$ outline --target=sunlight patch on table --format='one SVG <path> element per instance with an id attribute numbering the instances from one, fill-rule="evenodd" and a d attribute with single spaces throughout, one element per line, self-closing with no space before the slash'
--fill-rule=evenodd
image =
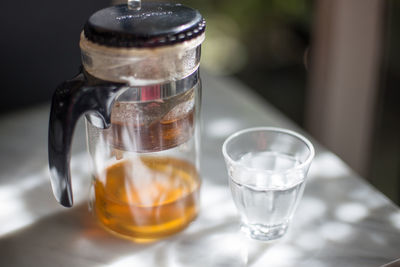
<path id="1" fill-rule="evenodd" d="M 284 244 L 278 244 L 273 246 L 266 251 L 252 266 L 257 267 L 266 267 L 265 263 L 268 263 L 268 266 L 295 266 L 301 259 L 304 253 L 292 246 Z"/>
<path id="2" fill-rule="evenodd" d="M 205 179 L 202 185 L 201 206 L 201 212 L 200 216 L 214 222 L 223 221 L 225 217 L 231 216 L 237 214 L 228 186 L 220 186 L 207 182 L 207 179 Z"/>
<path id="3" fill-rule="evenodd" d="M 336 208 L 335 213 L 336 217 L 341 220 L 346 222 L 350 222 L 353 223 L 358 222 L 365 218 L 369 213 L 368 209 L 363 205 L 359 203 L 353 202 L 352 203 L 348 203 L 342 204 Z"/>
<path id="4" fill-rule="evenodd" d="M 311 179 L 315 178 L 330 179 L 334 179 L 348 177 L 350 174 L 350 170 L 346 164 L 342 160 L 332 153 L 326 152 L 319 154 L 315 157 L 313 161 L 309 172 L 309 176 Z"/>
<path id="5" fill-rule="evenodd" d="M 303 232 L 305 233 L 300 233 L 298 237 L 295 238 L 294 242 L 300 247 L 304 250 L 312 251 L 316 251 L 321 249 L 324 244 L 324 240 L 318 233 L 312 232 Z"/>
<path id="6" fill-rule="evenodd" d="M 319 232 L 322 236 L 328 240 L 333 241 L 340 242 L 344 242 L 350 238 L 352 234 L 352 230 L 350 226 L 346 224 L 338 222 L 329 222 L 322 225 Z"/>
<path id="7" fill-rule="evenodd" d="M 36 220 L 31 214 L 27 213 L 24 203 L 21 200 L 15 199 L 11 201 L 4 200 L 0 202 L 0 236 L 2 236 L 22 228 L 31 224 Z"/>
<path id="8" fill-rule="evenodd" d="M 295 224 L 303 227 L 306 226 L 313 221 L 323 217 L 327 210 L 327 206 L 324 203 L 324 202 L 319 199 L 311 197 L 306 196 L 305 195 L 301 201 L 300 199 L 300 203 L 298 208 L 295 214 L 293 219 Z"/>
<path id="9" fill-rule="evenodd" d="M 32 173 L 24 177 L 20 177 L 9 183 L 0 187 L 0 236 L 6 235 L 24 228 L 49 215 L 67 210 L 57 203 L 54 197 L 50 186 L 49 171 L 47 166 L 44 166 L 35 172 L 29 171 Z M 88 196 L 88 183 L 87 166 L 83 160 L 86 154 L 79 154 L 74 157 L 71 169 L 74 197 L 74 206 L 86 200 Z"/>
<path id="10" fill-rule="evenodd" d="M 188 236 L 185 236 L 168 245 L 169 250 L 164 253 L 167 255 L 167 262 L 166 266 L 173 267 L 185 267 L 183 266 L 200 267 L 224 266 L 235 267 L 244 267 L 246 258 L 243 252 L 243 246 L 241 234 L 237 231 L 216 231 L 212 233 Z"/>
<path id="11" fill-rule="evenodd" d="M 349 193 L 350 198 L 357 200 L 361 202 L 369 208 L 372 209 L 376 209 L 384 206 L 387 205 L 388 201 L 387 197 L 386 197 L 382 194 L 377 194 L 375 193 L 373 188 L 367 185 L 365 185 L 360 188 L 354 189 L 350 192 Z"/>
<path id="12" fill-rule="evenodd" d="M 389 216 L 389 220 L 393 226 L 397 228 L 398 229 L 400 229 L 400 212 L 396 212 Z"/>
<path id="13" fill-rule="evenodd" d="M 216 119 L 212 120 L 206 124 L 206 132 L 210 137 L 215 138 L 225 138 L 232 134 L 240 129 L 241 126 L 240 121 L 232 118 L 218 118 L 220 119 Z"/>
<path id="14" fill-rule="evenodd" d="M 153 266 L 154 262 L 153 258 L 157 256 L 153 255 L 149 254 L 151 253 L 144 254 L 146 255 L 141 255 L 138 253 L 132 253 L 132 255 L 121 257 L 108 265 L 110 267 L 114 267 L 141 266 Z"/>

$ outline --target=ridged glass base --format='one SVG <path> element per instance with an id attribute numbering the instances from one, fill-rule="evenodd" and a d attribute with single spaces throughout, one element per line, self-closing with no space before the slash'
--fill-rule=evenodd
<path id="1" fill-rule="evenodd" d="M 261 241 L 269 241 L 278 239 L 282 237 L 286 234 L 288 228 L 288 224 L 286 223 L 287 224 L 282 224 L 278 225 L 270 226 L 259 224 L 242 224 L 241 227 L 241 231 L 245 233 L 248 236 L 253 239 Z"/>

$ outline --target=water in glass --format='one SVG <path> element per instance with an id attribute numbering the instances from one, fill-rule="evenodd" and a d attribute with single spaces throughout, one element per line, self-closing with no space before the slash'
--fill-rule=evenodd
<path id="1" fill-rule="evenodd" d="M 230 186 L 235 204 L 237 207 L 242 218 L 242 230 L 251 237 L 261 240 L 269 240 L 279 238 L 285 234 L 291 218 L 302 195 L 304 188 L 304 172 L 295 169 L 300 163 L 295 157 L 277 152 L 267 151 L 261 152 L 252 152 L 244 154 L 238 161 L 239 165 L 247 166 L 247 171 L 239 170 L 232 170 L 229 172 L 231 177 L 230 182 Z"/>

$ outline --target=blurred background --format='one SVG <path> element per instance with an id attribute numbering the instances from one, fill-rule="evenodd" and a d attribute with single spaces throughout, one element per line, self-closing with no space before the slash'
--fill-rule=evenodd
<path id="1" fill-rule="evenodd" d="M 400 2 L 395 0 L 335 0 L 267 0 L 182 0 L 181 3 L 197 8 L 207 19 L 207 38 L 203 47 L 202 70 L 213 75 L 234 76 L 306 130 L 320 142 L 336 153 L 354 169 L 395 202 L 400 205 L 400 92 L 398 88 L 400 81 L 400 36 L 398 30 L 400 26 Z M 80 66 L 79 35 L 88 16 L 96 10 L 122 1 L 100 0 L 43 1 L 1 1 L 0 30 L 2 34 L 0 45 L 1 61 L 0 68 L 3 96 L 0 100 L 0 116 L 35 105 L 49 103 L 53 91 L 58 84 L 76 74 Z"/>

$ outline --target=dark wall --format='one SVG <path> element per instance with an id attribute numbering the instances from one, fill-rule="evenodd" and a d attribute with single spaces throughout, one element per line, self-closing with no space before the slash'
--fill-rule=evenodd
<path id="1" fill-rule="evenodd" d="M 385 23 L 386 23 L 384 30 L 385 36 L 382 49 L 383 58 L 381 68 L 381 83 L 379 89 L 379 98 L 377 110 L 375 116 L 376 120 L 373 144 L 370 161 L 369 179 L 371 183 L 397 204 L 400 205 L 400 104 L 400 92 L 399 88 L 400 80 L 400 37 L 399 33 L 400 21 L 400 2 L 396 0 L 389 0 L 386 5 Z"/>
<path id="2" fill-rule="evenodd" d="M 3 0 L 0 4 L 0 41 L 0 72 L 1 84 L 0 113 L 3 113 L 22 108 L 26 106 L 42 102 L 48 102 L 51 98 L 52 92 L 59 83 L 73 76 L 78 71 L 80 62 L 79 39 L 80 33 L 87 18 L 95 11 L 109 5 L 111 0 L 71 0 L 67 1 L 55 0 L 21 1 Z"/>

